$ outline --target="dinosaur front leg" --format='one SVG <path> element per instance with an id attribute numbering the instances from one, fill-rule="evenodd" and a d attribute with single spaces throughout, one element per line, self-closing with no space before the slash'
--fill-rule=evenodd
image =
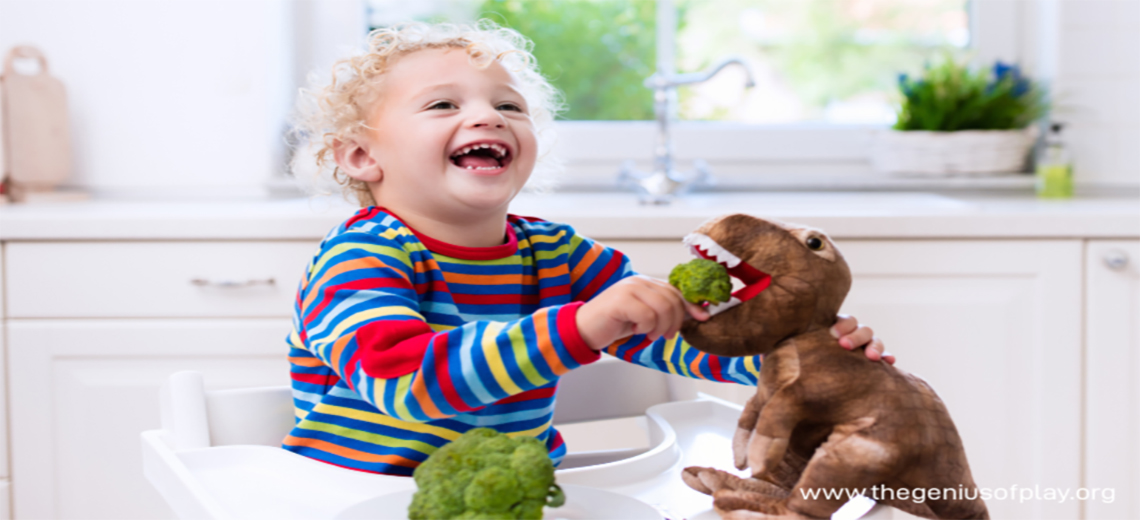
<path id="1" fill-rule="evenodd" d="M 798 396 L 788 388 L 784 388 L 774 394 L 765 404 L 759 415 L 748 445 L 747 456 L 748 465 L 751 469 L 754 478 L 761 478 L 771 481 L 775 481 L 773 473 L 787 453 L 791 435 L 803 416 L 803 410 Z"/>
<path id="2" fill-rule="evenodd" d="M 734 458 L 738 468 L 751 467 L 754 478 L 772 471 L 785 456 L 792 431 L 801 419 L 801 404 L 798 394 L 794 391 L 801 374 L 799 354 L 794 344 L 789 343 L 777 349 L 765 357 L 756 394 L 742 414 L 734 442 Z M 747 442 L 741 442 L 745 436 L 744 429 L 748 431 Z M 773 478 L 766 479 L 775 482 Z"/>
<path id="3" fill-rule="evenodd" d="M 734 435 L 732 446 L 735 467 L 742 470 L 748 467 L 748 446 L 761 411 L 768 399 L 768 391 L 765 385 L 761 384 L 754 395 L 746 404 L 738 422 L 738 427 Z"/>
<path id="4" fill-rule="evenodd" d="M 865 417 L 836 426 L 826 442 L 817 449 L 785 503 L 789 509 L 809 516 L 827 518 L 856 494 L 871 496 L 871 488 L 883 482 L 897 471 L 898 453 L 894 446 L 868 436 L 866 431 L 876 421 L 870 417 Z"/>

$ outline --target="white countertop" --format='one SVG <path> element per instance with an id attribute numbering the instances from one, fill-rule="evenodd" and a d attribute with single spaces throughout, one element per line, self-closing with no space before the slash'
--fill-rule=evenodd
<path id="1" fill-rule="evenodd" d="M 1052 201 L 1026 196 L 949 196 L 926 193 L 886 192 L 744 192 L 690 194 L 667 206 L 641 206 L 632 193 L 574 193 L 520 196 L 512 206 L 512 212 L 571 224 L 582 234 L 598 239 L 678 239 L 705 220 L 721 214 L 739 212 L 818 227 L 837 238 L 1140 238 L 1140 199 L 1133 197 L 1102 197 Z M 327 198 L 264 200 L 141 202 L 105 200 L 0 206 L 0 240 L 318 240 L 357 209 L 337 197 Z"/>

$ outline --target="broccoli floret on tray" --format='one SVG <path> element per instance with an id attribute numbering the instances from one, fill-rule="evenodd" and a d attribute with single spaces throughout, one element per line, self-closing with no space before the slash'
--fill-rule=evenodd
<path id="1" fill-rule="evenodd" d="M 408 516 L 409 520 L 462 519 L 541 519 L 543 506 L 560 507 L 565 501 L 560 487 L 555 484 L 554 469 L 545 445 L 537 439 L 526 437 L 514 439 L 488 428 L 474 428 L 435 452 L 414 471 L 414 479 L 418 488 L 409 507 Z"/>
<path id="2" fill-rule="evenodd" d="M 678 288 L 687 301 L 698 304 L 706 301 L 715 304 L 725 302 L 730 299 L 732 286 L 730 277 L 725 267 L 715 261 L 699 258 L 676 266 L 672 269 L 668 280 L 670 284 Z"/>

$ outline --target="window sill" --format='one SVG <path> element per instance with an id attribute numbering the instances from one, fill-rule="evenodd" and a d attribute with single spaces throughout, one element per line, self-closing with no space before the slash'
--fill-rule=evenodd
<path id="1" fill-rule="evenodd" d="M 1027 173 L 1012 173 L 987 176 L 959 177 L 911 177 L 843 172 L 795 172 L 797 168 L 787 165 L 780 166 L 772 165 L 761 168 L 752 167 L 749 173 L 719 171 L 714 165 L 713 172 L 716 183 L 712 186 L 699 187 L 698 191 L 946 191 L 1019 192 L 1028 193 L 1033 191 L 1035 177 Z M 617 170 L 616 165 L 608 176 L 596 171 L 590 175 L 571 167 L 559 179 L 556 190 L 560 192 L 588 192 L 627 191 L 616 184 Z M 755 173 L 758 169 L 781 169 L 783 172 Z"/>

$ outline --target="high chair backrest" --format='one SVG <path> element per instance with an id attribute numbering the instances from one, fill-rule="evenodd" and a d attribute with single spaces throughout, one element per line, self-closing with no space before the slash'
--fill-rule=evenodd
<path id="1" fill-rule="evenodd" d="M 667 374 L 654 370 L 630 364 L 616 358 L 607 356 L 596 362 L 579 368 L 564 375 L 559 382 L 554 420 L 554 424 L 563 424 L 643 415 L 648 407 L 671 400 Z"/>
<path id="2" fill-rule="evenodd" d="M 162 390 L 161 411 L 163 429 L 168 431 L 175 450 L 231 445 L 254 445 L 279 446 L 294 424 L 294 413 L 291 390 L 287 386 L 205 391 L 201 372 L 183 371 L 171 375 Z"/>
<path id="3" fill-rule="evenodd" d="M 278 446 L 295 424 L 291 389 L 285 386 L 206 391 L 201 372 L 186 371 L 172 374 L 163 388 L 161 404 L 162 428 L 168 432 L 176 450 L 232 445 L 255 445 Z M 571 372 L 560 379 L 554 424 L 562 424 L 642 415 L 649 406 L 670 401 L 668 375 L 657 371 L 632 365 L 611 357 L 606 358 Z"/>

